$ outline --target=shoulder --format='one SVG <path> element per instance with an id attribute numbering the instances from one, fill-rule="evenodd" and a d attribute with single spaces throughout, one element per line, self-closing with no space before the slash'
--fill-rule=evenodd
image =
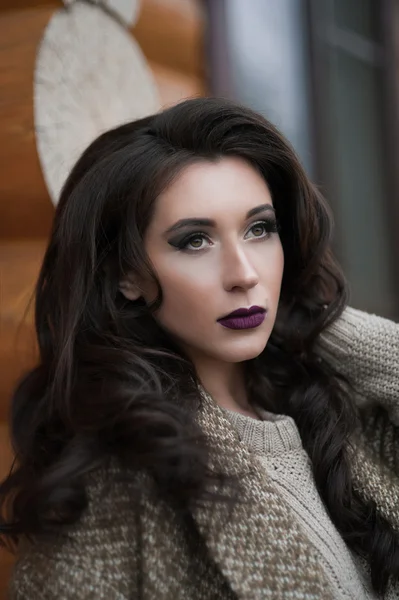
<path id="1" fill-rule="evenodd" d="M 62 600 L 96 599 L 119 600 L 129 597 L 135 584 L 133 579 L 136 569 L 137 555 L 135 542 L 137 525 L 139 477 L 112 465 L 93 471 L 87 478 L 87 487 L 88 505 L 78 522 L 70 526 L 64 526 L 54 534 L 37 538 L 32 542 L 24 542 L 21 547 L 12 577 L 10 592 L 10 600 L 27 600 L 31 598 L 58 598 Z"/>

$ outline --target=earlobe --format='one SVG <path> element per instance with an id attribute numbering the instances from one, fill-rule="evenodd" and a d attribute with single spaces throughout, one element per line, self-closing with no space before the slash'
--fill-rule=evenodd
<path id="1" fill-rule="evenodd" d="M 134 301 L 139 299 L 142 295 L 140 288 L 135 282 L 130 279 L 122 279 L 119 284 L 119 289 L 124 296 L 129 300 Z"/>

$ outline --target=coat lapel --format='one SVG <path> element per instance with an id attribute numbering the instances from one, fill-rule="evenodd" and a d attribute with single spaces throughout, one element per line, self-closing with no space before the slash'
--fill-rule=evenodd
<path id="1" fill-rule="evenodd" d="M 193 517 L 211 555 L 238 598 L 258 600 L 266 598 L 280 599 L 294 597 L 309 600 L 328 599 L 328 585 L 318 560 L 318 556 L 313 546 L 302 533 L 289 508 L 258 461 L 240 440 L 233 426 L 210 396 L 203 392 L 203 401 L 197 415 L 197 421 L 207 437 L 210 448 L 209 468 L 213 471 L 221 471 L 229 475 L 239 475 L 242 488 L 240 503 L 231 508 L 224 502 L 216 502 L 206 507 L 202 506 L 193 509 Z"/>

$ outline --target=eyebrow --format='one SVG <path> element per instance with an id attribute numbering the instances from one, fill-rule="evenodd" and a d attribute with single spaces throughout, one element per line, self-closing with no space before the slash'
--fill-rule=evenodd
<path id="1" fill-rule="evenodd" d="M 182 219 L 176 222 L 176 223 L 166 230 L 165 235 L 172 233 L 184 228 L 189 227 L 203 227 L 216 228 L 216 223 L 214 220 L 206 218 L 188 218 L 186 219 Z M 246 215 L 246 220 L 261 213 L 268 211 L 275 213 L 274 207 L 270 204 L 263 204 L 249 210 Z"/>

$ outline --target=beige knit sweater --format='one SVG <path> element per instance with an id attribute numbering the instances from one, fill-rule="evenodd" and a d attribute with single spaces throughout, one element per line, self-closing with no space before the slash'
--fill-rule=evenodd
<path id="1" fill-rule="evenodd" d="M 348 548 L 329 517 L 323 502 L 316 488 L 312 473 L 311 462 L 302 445 L 300 434 L 294 420 L 287 415 L 276 415 L 258 408 L 257 411 L 263 420 L 259 421 L 253 418 L 225 409 L 226 415 L 236 429 L 241 439 L 257 457 L 296 516 L 306 536 L 316 548 L 336 600 L 374 600 L 378 598 L 372 589 L 367 566 L 355 555 Z M 391 593 L 386 595 L 386 600 L 397 597 Z"/>
<path id="2" fill-rule="evenodd" d="M 192 509 L 189 538 L 173 510 L 159 498 L 151 478 L 145 473 L 133 474 L 114 464 L 95 472 L 87 487 L 89 506 L 80 521 L 53 540 L 40 540 L 23 548 L 10 585 L 10 600 L 170 600 L 339 600 L 344 597 L 359 600 L 373 598 L 366 573 L 348 550 L 328 518 L 314 485 L 295 425 L 288 417 L 278 417 L 276 421 L 254 422 L 226 414 L 210 397 L 204 397 L 195 417 L 208 439 L 210 451 L 209 468 L 241 477 L 241 500 L 231 512 L 225 503 L 200 506 Z M 358 402 L 381 406 L 382 411 L 378 419 L 366 419 L 358 438 L 353 440 L 350 454 L 354 486 L 361 498 L 375 502 L 379 514 L 388 520 L 394 530 L 399 533 L 399 327 L 394 323 L 348 308 L 342 316 L 322 337 L 319 350 L 326 360 L 350 376 L 359 394 Z M 399 586 L 395 585 L 388 599 L 399 598 Z"/>

